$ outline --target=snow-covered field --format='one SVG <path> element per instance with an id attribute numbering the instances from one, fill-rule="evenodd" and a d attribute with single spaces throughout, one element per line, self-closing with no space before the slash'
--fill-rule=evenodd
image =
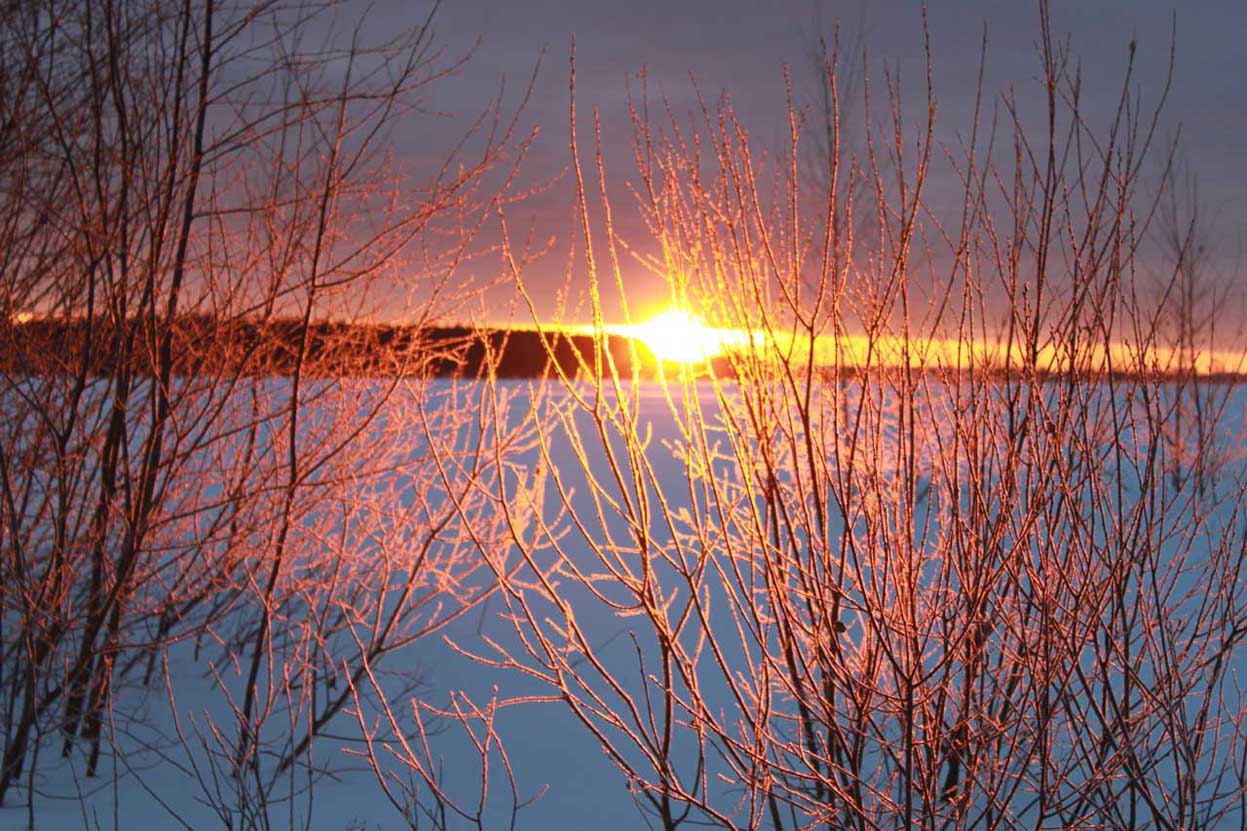
<path id="1" fill-rule="evenodd" d="M 352 703 L 330 719 L 302 762 L 276 778 L 257 810 L 272 828 L 389 829 L 416 820 L 419 828 L 473 827 L 474 822 L 454 814 L 404 817 L 386 795 L 362 750 L 360 721 L 385 735 L 385 712 L 374 689 L 383 690 L 394 719 L 419 754 L 423 751 L 405 684 L 419 680 L 413 695 L 441 710 L 469 701 L 481 707 L 494 700 L 509 703 L 498 710 L 494 728 L 509 761 L 520 806 L 514 816 L 515 827 L 534 829 L 619 829 L 641 827 L 634 791 L 596 739 L 571 712 L 557 690 L 517 668 L 495 667 L 469 657 L 468 652 L 498 658 L 495 644 L 523 664 L 526 654 L 537 665 L 540 648 L 529 654 L 519 636 L 528 630 L 499 593 L 426 633 L 420 628 L 447 610 L 424 612 L 413 629 L 421 636 L 385 655 L 375 666 L 376 689 L 366 680 L 360 682 L 363 715 L 355 718 Z M 146 685 L 140 672 L 127 677 L 106 730 L 108 738 L 97 776 L 86 778 L 80 750 L 61 759 L 62 736 L 52 728 L 41 735 L 38 758 L 0 813 L 0 826 L 7 828 L 191 829 L 244 826 L 242 816 L 222 817 L 217 809 L 230 805 L 234 786 L 227 775 L 230 725 L 235 724 L 246 678 L 246 661 L 222 662 L 210 635 L 175 642 L 162 652 Z M 554 474 L 542 479 L 542 524 L 522 516 L 525 500 L 515 495 L 520 538 L 533 541 L 532 562 L 549 563 L 568 610 L 550 605 L 549 632 L 561 632 L 559 612 L 571 618 L 593 647 L 592 653 L 638 701 L 647 685 L 638 679 L 656 679 L 657 642 L 645 613 L 614 608 L 605 600 L 622 599 L 619 579 L 605 579 L 594 557 L 615 551 L 624 559 L 637 551 L 629 539 L 629 523 L 595 497 L 616 489 L 590 412 L 567 416 L 585 444 L 581 448 L 557 420 L 542 415 L 542 440 L 507 459 L 508 494 L 533 485 L 533 472 L 552 464 Z M 716 476 L 707 478 L 683 450 L 693 441 L 672 412 L 684 412 L 678 389 L 671 400 L 659 386 L 649 386 L 636 397 L 648 470 L 640 477 L 650 494 L 662 494 L 647 531 L 656 550 L 692 549 L 705 540 L 704 528 L 721 525 L 724 546 L 739 538 L 748 516 L 746 478 L 731 455 L 732 436 L 718 421 L 720 414 L 708 387 L 696 395 L 710 425 L 704 435 L 719 443 L 711 464 Z M 1171 536 L 1157 541 L 1153 554 L 1185 558 L 1183 567 L 1172 571 L 1159 559 L 1152 565 L 1167 599 L 1156 602 L 1182 614 L 1191 613 L 1213 589 L 1198 582 L 1209 573 L 1233 573 L 1235 569 L 1207 570 L 1199 562 L 1215 550 L 1218 528 L 1230 539 L 1243 540 L 1240 497 L 1243 472 L 1242 425 L 1247 389 L 1231 389 L 1215 437 L 1217 462 L 1199 499 L 1208 507 L 1196 540 L 1183 539 L 1181 527 L 1151 514 L 1157 533 L 1167 528 Z M 983 530 L 939 527 L 940 518 L 949 516 L 948 499 L 974 500 L 967 496 L 949 497 L 950 469 L 976 463 L 970 455 L 950 467 L 928 458 L 907 461 L 898 425 L 879 422 L 862 428 L 878 440 L 862 445 L 876 464 L 862 468 L 862 500 L 894 492 L 898 471 L 909 470 L 919 491 L 909 504 L 923 516 L 910 516 L 918 553 L 927 558 L 915 576 L 921 597 L 924 580 L 936 581 L 942 594 L 969 590 L 948 579 L 936 555 L 952 548 L 954 536 Z M 749 710 L 734 697 L 738 689 L 760 689 L 749 678 L 732 685 L 729 674 L 759 672 L 767 646 L 750 640 L 748 621 L 740 621 L 740 598 L 725 571 L 711 569 L 701 577 L 707 617 L 704 624 L 678 636 L 693 641 L 715 630 L 732 633 L 724 638 L 723 658 L 732 672 L 718 668 L 700 652 L 688 664 L 703 673 L 705 711 L 722 713 L 726 724 Z M 428 758 L 436 759 L 446 796 L 473 812 L 478 802 L 486 806 L 479 819 L 484 829 L 507 828 L 512 822 L 513 798 L 501 757 L 491 749 L 488 785 L 482 785 L 480 755 L 460 723 L 426 715 Z M 902 575 L 875 564 L 878 574 L 864 577 L 840 624 L 845 639 L 864 651 L 873 637 L 900 623 L 875 615 L 868 607 L 872 597 L 894 598 L 893 589 L 871 589 L 870 579 L 904 581 Z M 742 827 L 749 824 L 750 810 L 743 786 L 734 783 L 730 762 L 712 752 L 705 759 L 707 782 L 702 792 L 707 801 L 740 802 L 736 814 Z M 396 798 L 417 794 L 427 801 L 428 791 L 386 747 L 397 747 L 392 736 L 373 745 Z M 503 423 L 520 428 L 532 407 L 569 406 L 566 393 L 535 403 L 525 382 L 502 386 L 513 397 Z M 1089 560 L 1110 547 L 1114 532 L 1104 504 L 1086 512 Z M 581 557 L 602 596 L 574 584 L 566 567 L 555 567 L 548 537 L 554 537 L 572 562 Z M 316 705 L 273 702 L 268 735 L 279 736 L 285 718 L 294 732 Z M 1078 472 L 1073 468 L 1056 473 L 1046 468 L 996 474 L 995 488 L 1012 475 L 1020 481 L 1033 473 L 1038 481 L 1028 487 L 1057 489 Z M 855 519 L 833 520 L 825 534 L 834 541 L 848 533 L 864 543 L 882 539 L 868 521 Z M 1224 737 L 1236 732 L 1238 701 L 1230 685 L 1212 703 Z M 1120 433 L 1099 448 L 1079 447 L 1068 451 L 1102 459 L 1106 470 L 1125 463 L 1126 453 L 1113 462 L 1110 445 L 1119 452 L 1131 437 Z M 678 558 L 658 567 L 658 582 L 668 581 L 673 609 L 685 601 Z M 716 503 L 703 487 L 708 479 L 722 480 L 721 505 L 734 505 L 738 515 L 713 517 Z M 1138 509 L 1138 491 L 1111 494 L 1116 515 L 1125 517 Z M 919 648 L 918 661 L 942 667 L 940 640 L 927 631 L 928 646 Z M 397 575 L 377 575 L 375 604 L 391 603 Z M 690 718 L 676 714 L 677 748 L 692 754 Z M 988 494 L 980 512 L 955 511 L 959 524 L 971 516 L 991 519 L 999 493 Z M 378 544 L 367 535 L 366 517 L 355 517 L 343 527 L 360 535 L 362 548 Z M 606 442 L 617 454 L 627 454 L 627 441 L 608 425 Z M 488 585 L 487 570 L 463 571 L 469 588 Z M 1180 513 L 1196 510 L 1193 496 L 1161 503 Z M 1247 668 L 1236 635 L 1228 657 L 1235 670 Z M 346 678 L 334 683 L 321 682 L 315 695 L 332 695 L 345 689 Z M 897 725 L 880 722 L 875 742 L 885 747 Z M 999 653 L 1007 656 L 1014 631 L 998 627 Z M 803 463 L 792 463 L 793 481 L 777 483 L 776 488 L 798 488 Z M 569 646 L 566 667 L 581 667 L 588 657 Z M 919 442 L 918 458 L 943 445 L 935 437 Z M 1169 487 L 1189 490 L 1175 461 Z M 949 401 L 918 409 L 930 416 L 957 403 Z M 1094 488 L 1065 495 L 1070 500 L 1091 499 L 1098 492 Z M 763 574 L 758 563 L 750 563 L 743 584 Z M 1148 580 L 1128 592 L 1143 604 Z M 514 566 L 521 561 L 513 543 L 503 559 Z M 1226 739 L 1226 749 L 1242 751 L 1241 735 Z M 930 424 L 929 436 L 949 438 L 951 431 Z M 1054 517 L 1078 516 L 1080 509 L 1065 506 Z M 1064 576 L 1095 583 L 1097 572 Z M 1130 463 L 1148 454 L 1148 447 L 1136 447 Z M 599 679 L 588 686 L 608 702 Z M 1190 666 L 1178 654 L 1174 667 L 1202 666 L 1196 658 Z M 222 620 L 211 631 L 231 631 L 229 620 Z M 1131 476 L 1120 476 L 1113 484 L 1129 488 Z M 1223 760 L 1219 755 L 1197 762 L 1205 767 Z M 1071 430 L 1061 436 L 1088 436 L 1092 431 Z M 778 694 L 775 707 L 788 707 L 791 701 Z M 996 451 L 980 447 L 980 462 Z M 1097 406 L 1083 411 L 1107 413 L 1110 408 Z M 1032 542 L 1014 540 L 1023 553 Z M 333 648 L 344 649 L 348 641 L 339 637 Z M 432 478 L 420 485 L 433 494 Z M 260 765 L 273 765 L 273 759 L 261 756 Z M 695 780 L 688 769 L 676 774 Z M 419 495 L 404 497 L 410 507 Z M 1226 613 L 1241 616 L 1241 606 Z"/>

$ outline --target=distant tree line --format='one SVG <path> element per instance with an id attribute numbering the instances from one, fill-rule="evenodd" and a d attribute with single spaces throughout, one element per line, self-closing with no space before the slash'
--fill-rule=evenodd
<path id="1" fill-rule="evenodd" d="M 319 377 L 369 377 L 388 376 L 479 377 L 488 372 L 503 378 L 538 378 L 561 373 L 575 378 L 593 367 L 595 348 L 610 358 L 621 377 L 654 377 L 657 359 L 643 341 L 616 334 L 599 337 L 584 333 L 446 325 L 428 326 L 321 321 L 306 324 L 295 318 L 266 321 L 222 321 L 200 316 L 182 316 L 171 326 L 173 375 L 232 372 L 255 377 L 292 375 L 301 356 Z M 80 320 L 32 319 L 6 328 L 0 367 L 7 372 L 37 375 L 86 370 L 93 375 L 105 375 L 116 368 L 116 359 L 107 348 L 115 334 L 109 327 L 91 326 Z M 157 369 L 149 353 L 137 350 L 129 355 L 132 371 L 147 374 Z"/>

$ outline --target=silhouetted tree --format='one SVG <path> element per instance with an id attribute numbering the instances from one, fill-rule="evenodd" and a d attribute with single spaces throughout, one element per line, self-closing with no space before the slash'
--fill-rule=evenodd
<path id="1" fill-rule="evenodd" d="M 459 615 L 490 590 L 473 576 L 481 561 L 456 528 L 473 521 L 479 538 L 497 532 L 484 486 L 514 438 L 482 427 L 483 403 L 462 385 L 424 379 L 426 365 L 440 356 L 418 339 L 371 354 L 370 379 L 349 377 L 349 357 L 325 320 L 357 325 L 379 307 L 419 328 L 473 291 L 460 272 L 479 225 L 508 190 L 526 142 L 499 99 L 489 104 L 445 160 L 424 145 L 402 170 L 390 164 L 389 146 L 421 116 L 423 95 L 456 64 L 444 61 L 431 39 L 433 7 L 374 38 L 336 3 L 191 0 L 66 3 L 35 0 L 0 5 L 0 340 L 8 354 L 0 384 L 0 602 L 4 637 L 0 666 L 0 802 L 31 793 L 38 745 L 57 733 L 65 757 L 83 749 L 91 776 L 115 731 L 125 734 L 140 683 L 178 684 L 164 669 L 175 643 L 189 643 L 229 706 L 226 717 L 180 714 L 181 751 L 227 827 L 264 827 L 272 799 L 299 791 L 322 762 L 311 755 L 316 738 L 352 703 L 352 685 L 384 659 Z M 81 335 L 35 355 L 21 323 L 56 321 Z M 420 678 L 410 658 L 391 690 L 408 692 Z M 234 337 L 241 330 L 272 333 L 277 343 Z M 454 468 L 435 463 L 434 451 L 457 458 Z"/>

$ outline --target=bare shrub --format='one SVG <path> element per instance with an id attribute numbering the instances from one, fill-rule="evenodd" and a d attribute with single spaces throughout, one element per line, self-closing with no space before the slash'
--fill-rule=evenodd
<path id="1" fill-rule="evenodd" d="M 819 214 L 809 216 L 800 172 L 801 114 L 790 107 L 790 145 L 776 158 L 761 157 L 726 102 L 705 106 L 699 120 L 655 126 L 638 117 L 636 190 L 656 254 L 641 261 L 670 279 L 672 300 L 702 312 L 711 323 L 753 333 L 731 356 L 732 378 L 689 372 L 657 389 L 620 379 L 605 354 L 532 422 L 564 519 L 543 521 L 538 538 L 515 537 L 525 568 L 497 571 L 513 636 L 479 645 L 479 660 L 536 678 L 610 757 L 651 825 L 775 828 L 1219 827 L 1240 809 L 1244 706 L 1234 682 L 1247 621 L 1243 598 L 1243 470 L 1229 465 L 1203 483 L 1169 474 L 1174 408 L 1157 361 L 1157 317 L 1137 255 L 1154 213 L 1141 184 L 1159 113 L 1138 107 L 1131 43 L 1118 109 L 1096 125 L 1082 108 L 1082 80 L 1042 9 L 1037 85 L 1002 97 L 962 130 L 963 145 L 939 149 L 930 61 L 923 114 L 912 125 L 891 77 L 883 109 L 864 96 L 865 148 L 859 164 L 831 154 Z M 579 159 L 573 106 L 571 147 L 587 280 L 600 326 L 602 294 L 624 288 L 600 148 L 592 186 Z M 927 188 L 939 164 L 962 188 L 952 212 L 936 210 Z M 603 240 L 589 222 L 591 201 L 607 216 Z M 650 431 L 667 419 L 676 425 L 665 446 Z M 619 638 L 584 622 L 614 620 Z"/>
<path id="2" fill-rule="evenodd" d="M 361 28 L 344 29 L 335 4 L 178 2 L 6 3 L 0 11 L 0 347 L 5 353 L 0 395 L 0 510 L 3 514 L 0 801 L 28 799 L 33 822 L 36 769 L 62 754 L 92 777 L 111 756 L 114 775 L 139 765 L 125 755 L 142 744 L 196 776 L 205 800 L 228 827 L 266 827 L 274 800 L 308 793 L 318 773 L 341 765 L 341 755 L 313 754 L 319 736 L 379 702 L 356 691 L 365 675 L 393 665 L 386 695 L 408 694 L 421 679 L 410 646 L 480 601 L 490 587 L 474 578 L 481 560 L 462 523 L 473 522 L 477 542 L 499 534 L 488 494 L 496 462 L 514 451 L 515 436 L 484 429 L 482 403 L 470 384 L 422 377 L 444 345 L 424 342 L 418 328 L 472 295 L 463 273 L 479 225 L 508 191 L 526 142 L 500 99 L 486 105 L 459 145 L 414 173 L 392 166 L 386 144 L 421 115 L 425 92 L 454 67 L 431 42 L 431 15 L 373 45 Z M 166 737 L 145 730 L 142 687 L 167 682 L 177 721 Z M 182 678 L 209 678 L 220 706 L 198 712 L 176 709 Z M 386 345 L 369 325 L 375 312 L 410 323 L 414 336 Z M 454 469 L 433 462 L 454 454 Z M 56 736 L 55 754 L 38 755 Z"/>

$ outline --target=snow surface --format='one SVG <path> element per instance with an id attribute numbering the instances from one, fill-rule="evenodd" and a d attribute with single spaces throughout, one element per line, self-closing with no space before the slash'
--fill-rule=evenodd
<path id="1" fill-rule="evenodd" d="M 125 691 L 126 717 L 116 719 L 128 732 L 116 735 L 97 778 L 85 779 L 81 755 L 61 761 L 59 736 L 44 736 L 31 801 L 22 792 L 0 811 L 0 828 L 66 829 L 71 828 L 126 829 L 133 831 L 221 827 L 221 822 L 204 799 L 204 761 L 200 740 L 180 741 L 178 735 L 203 734 L 209 718 L 228 723 L 228 704 L 214 687 L 203 662 L 194 659 L 194 643 L 181 643 L 170 649 L 166 660 L 176 700 L 176 713 L 161 685 Z M 513 765 L 521 799 L 541 796 L 519 812 L 517 827 L 531 829 L 608 829 L 642 827 L 634 801 L 610 760 L 560 702 L 529 704 L 502 712 L 497 726 Z M 382 794 L 370 769 L 350 750 L 358 748 L 354 720 L 341 715 L 330 732 L 345 738 L 320 740 L 315 754 L 330 772 L 318 774 L 309 788 L 305 771 L 287 789 L 286 798 L 269 806 L 269 819 L 275 829 L 386 829 L 406 826 L 399 813 Z M 403 653 L 403 660 L 418 661 L 426 682 L 421 696 L 445 704 L 452 692 L 462 691 L 477 702 L 487 701 L 496 689 L 501 698 L 547 693 L 538 683 L 516 672 L 500 672 L 470 660 L 448 644 L 447 639 L 473 648 L 482 632 L 504 640 L 515 638 L 497 617 L 502 605 L 495 599 Z M 458 728 L 449 724 L 431 739 L 444 760 L 448 792 L 471 802 L 480 783 L 476 758 Z M 680 437 L 657 386 L 644 393 L 653 432 L 649 453 L 660 480 L 679 481 L 685 469 L 667 448 Z M 626 662 L 633 647 L 619 635 L 629 624 L 597 608 L 598 616 L 578 620 L 587 630 L 599 633 L 609 655 Z M 506 828 L 511 812 L 499 769 L 495 769 L 486 828 Z M 554 461 L 573 484 L 584 478 L 567 443 L 554 447 Z M 1247 395 L 1238 389 L 1230 408 L 1235 438 Z M 547 498 L 546 515 L 552 520 L 558 511 Z M 586 488 L 578 487 L 578 499 L 585 500 Z"/>

